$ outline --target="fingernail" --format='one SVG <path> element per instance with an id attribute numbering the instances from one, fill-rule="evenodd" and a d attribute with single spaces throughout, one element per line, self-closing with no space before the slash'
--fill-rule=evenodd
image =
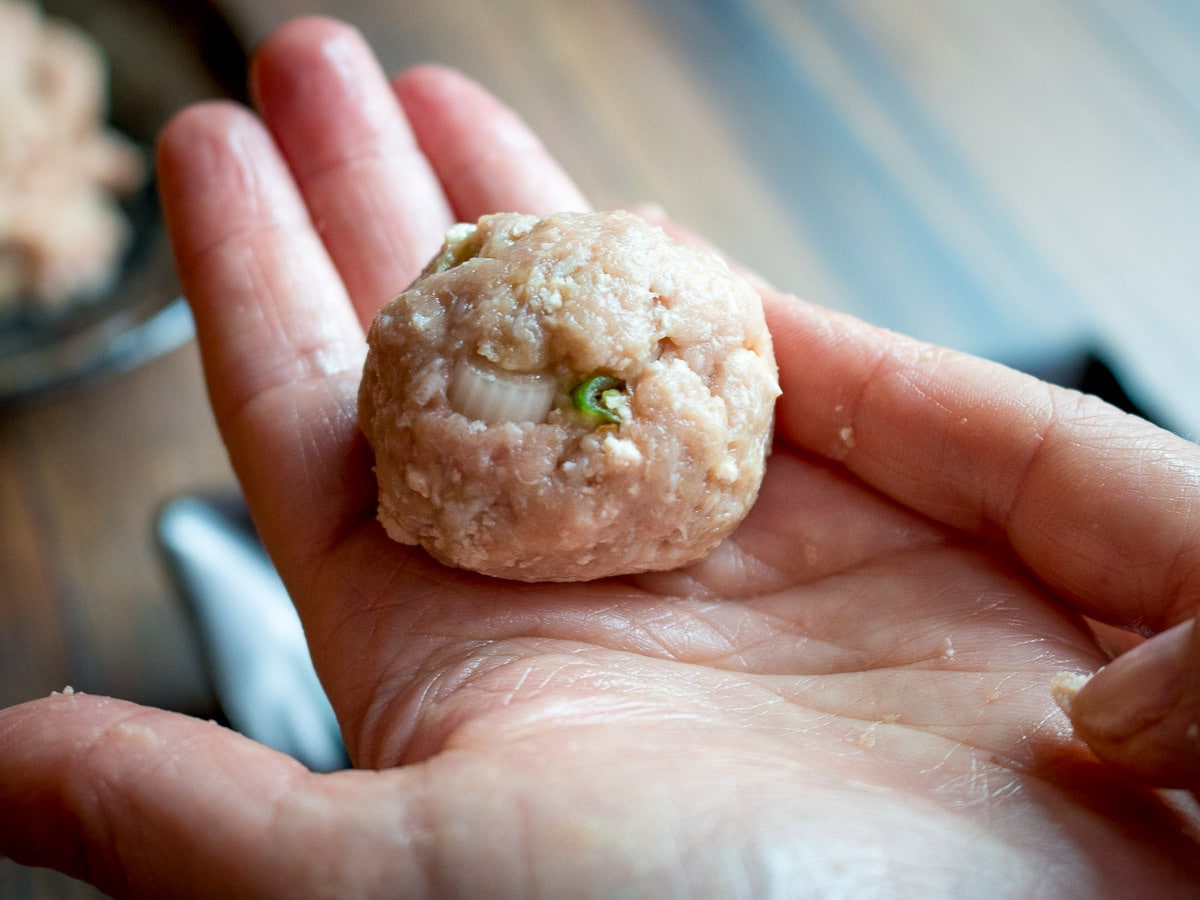
<path id="1" fill-rule="evenodd" d="M 1093 676 L 1067 672 L 1062 672 L 1053 677 L 1050 685 L 1052 697 L 1061 710 L 1070 718 L 1074 699 L 1091 678 Z"/>
<path id="2" fill-rule="evenodd" d="M 1186 676 L 1193 622 L 1188 620 L 1148 640 L 1113 661 L 1098 672 L 1081 687 L 1070 703 L 1070 715 L 1077 726 L 1096 736 L 1111 739 L 1139 733 L 1161 721 L 1178 704 Z"/>

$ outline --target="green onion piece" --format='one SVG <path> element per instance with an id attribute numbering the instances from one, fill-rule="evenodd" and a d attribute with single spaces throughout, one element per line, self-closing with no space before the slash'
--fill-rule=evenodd
<path id="1" fill-rule="evenodd" d="M 626 387 L 624 382 L 612 376 L 600 375 L 586 379 L 572 390 L 571 395 L 574 407 L 586 415 L 606 423 L 620 424 L 621 419 L 617 412 L 624 400 L 622 393 Z"/>

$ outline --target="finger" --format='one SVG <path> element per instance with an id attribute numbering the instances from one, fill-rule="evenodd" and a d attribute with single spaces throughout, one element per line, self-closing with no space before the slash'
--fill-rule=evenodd
<path id="1" fill-rule="evenodd" d="M 1120 767 L 1141 780 L 1164 787 L 1185 788 L 1200 792 L 1200 631 L 1192 619 L 1146 641 L 1121 656 L 1087 680 L 1067 678 L 1059 681 L 1058 698 L 1070 717 L 1076 734 L 1102 759 Z"/>
<path id="2" fill-rule="evenodd" d="M 368 321 L 383 303 L 406 287 L 436 250 L 447 227 L 454 222 L 451 209 L 428 162 L 421 153 L 390 86 L 368 45 L 356 30 L 330 19 L 311 17 L 293 21 L 272 34 L 256 52 L 251 72 L 254 94 L 262 116 L 279 143 L 303 195 L 314 222 L 347 287 L 363 322 Z"/>
<path id="3" fill-rule="evenodd" d="M 1200 448 L 1090 397 L 1056 387 L 980 359 L 928 346 L 776 293 L 764 293 L 784 391 L 779 407 L 779 437 L 836 460 L 882 492 L 940 521 L 971 532 L 1002 536 L 1039 576 L 1090 616 L 1127 627 L 1161 629 L 1194 615 L 1200 585 Z"/>
<path id="4" fill-rule="evenodd" d="M 214 724 L 114 700 L 68 693 L 0 711 L 0 851 L 19 862 L 58 869 L 88 881 L 116 896 L 280 896 L 321 876 L 336 849 L 330 842 L 331 821 L 336 813 L 326 799 L 333 790 L 358 790 L 353 777 L 328 781 L 305 771 L 297 762 Z M 396 823 L 403 820 L 400 804 L 393 802 Z"/>
<path id="5" fill-rule="evenodd" d="M 588 209 L 587 200 L 522 121 L 510 110 L 472 81 L 452 70 L 435 66 L 423 66 L 410 69 L 395 80 L 395 90 L 427 157 L 432 163 L 460 221 L 472 221 L 487 213 L 503 211 L 544 215 L 559 211 Z"/>
<path id="6" fill-rule="evenodd" d="M 282 571 L 293 578 L 355 522 L 371 515 L 373 490 L 368 459 L 357 429 L 356 393 L 364 352 L 363 334 L 340 279 L 315 230 L 287 168 L 260 122 L 247 111 L 227 103 L 192 107 L 168 123 L 159 142 L 159 185 L 166 224 L 174 247 L 180 278 L 194 313 L 212 406 L 256 522 Z"/>

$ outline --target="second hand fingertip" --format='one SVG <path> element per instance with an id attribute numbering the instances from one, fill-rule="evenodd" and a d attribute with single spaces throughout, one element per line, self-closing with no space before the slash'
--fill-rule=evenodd
<path id="1" fill-rule="evenodd" d="M 1051 681 L 1050 692 L 1071 721 L 1075 733 L 1097 756 L 1148 783 L 1164 787 L 1197 787 L 1200 783 L 1200 680 L 1191 671 L 1195 628 L 1190 620 L 1149 639 L 1090 676 L 1062 672 Z"/>
<path id="2" fill-rule="evenodd" d="M 1192 635 L 1192 622 L 1186 622 L 1152 638 L 1115 659 L 1089 680 L 1072 702 L 1074 717 L 1092 733 L 1114 739 L 1120 739 L 1153 726 L 1179 705 L 1181 691 L 1188 665 L 1188 648 Z"/>

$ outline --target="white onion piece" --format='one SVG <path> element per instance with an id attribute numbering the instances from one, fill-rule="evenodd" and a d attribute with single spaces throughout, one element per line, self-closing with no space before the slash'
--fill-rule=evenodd
<path id="1" fill-rule="evenodd" d="M 493 424 L 508 422 L 543 422 L 550 410 L 556 390 L 555 379 L 544 375 L 511 373 L 491 366 L 482 361 L 462 360 L 456 368 L 449 392 L 449 400 L 453 409 L 465 417 Z"/>

